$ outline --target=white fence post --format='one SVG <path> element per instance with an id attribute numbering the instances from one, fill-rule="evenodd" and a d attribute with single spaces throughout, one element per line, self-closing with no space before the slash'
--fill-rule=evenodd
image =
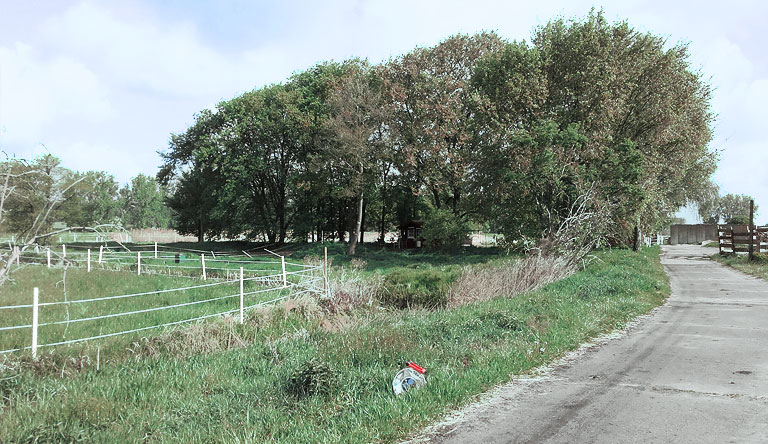
<path id="1" fill-rule="evenodd" d="M 91 249 L 87 249 L 87 272 L 90 272 L 91 270 Z"/>
<path id="2" fill-rule="evenodd" d="M 46 252 L 47 254 L 47 267 L 50 268 L 51 266 L 51 251 L 49 247 Z"/>
<path id="3" fill-rule="evenodd" d="M 62 255 L 65 259 L 66 255 L 66 245 L 64 244 L 62 244 Z"/>
<path id="4" fill-rule="evenodd" d="M 244 278 L 243 267 L 240 267 L 240 274 L 239 278 L 240 290 L 240 323 L 243 324 L 244 322 Z"/>
<path id="5" fill-rule="evenodd" d="M 103 251 L 103 245 L 100 245 L 99 251 L 98 262 L 100 264 L 102 263 Z"/>
<path id="6" fill-rule="evenodd" d="M 137 253 L 137 275 L 140 275 L 141 273 L 141 253 L 139 250 Z"/>
<path id="7" fill-rule="evenodd" d="M 284 256 L 281 256 L 282 274 L 283 284 L 283 288 L 287 287 L 287 280 L 286 269 L 285 260 Z"/>
<path id="8" fill-rule="evenodd" d="M 14 249 L 15 249 L 17 253 L 16 258 L 16 263 L 17 267 L 20 266 L 20 261 L 21 251 L 19 247 L 15 245 Z"/>
<path id="9" fill-rule="evenodd" d="M 37 359 L 38 333 L 38 320 L 39 298 L 39 290 L 36 286 L 33 291 L 33 301 L 32 324 L 32 344 L 31 348 L 32 350 L 33 359 Z"/>
<path id="10" fill-rule="evenodd" d="M 154 258 L 157 259 L 158 257 L 158 249 L 157 242 L 154 242 Z"/>
<path id="11" fill-rule="evenodd" d="M 202 254 L 201 255 L 202 274 L 202 276 L 203 280 L 207 280 L 206 272 L 205 261 L 204 253 Z"/>

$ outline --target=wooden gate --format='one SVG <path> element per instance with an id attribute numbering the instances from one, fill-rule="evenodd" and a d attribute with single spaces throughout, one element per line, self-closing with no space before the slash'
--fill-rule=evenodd
<path id="1" fill-rule="evenodd" d="M 719 248 L 720 254 L 748 253 L 750 244 L 753 244 L 753 253 L 768 252 L 768 226 L 754 227 L 750 230 L 750 225 L 718 225 Z"/>

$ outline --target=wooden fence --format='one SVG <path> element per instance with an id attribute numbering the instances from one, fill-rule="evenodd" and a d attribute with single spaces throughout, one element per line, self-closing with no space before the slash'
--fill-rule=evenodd
<path id="1" fill-rule="evenodd" d="M 752 245 L 754 253 L 768 252 L 768 226 L 753 226 L 751 230 L 749 225 L 718 225 L 719 250 L 721 254 L 748 253 L 750 245 Z"/>

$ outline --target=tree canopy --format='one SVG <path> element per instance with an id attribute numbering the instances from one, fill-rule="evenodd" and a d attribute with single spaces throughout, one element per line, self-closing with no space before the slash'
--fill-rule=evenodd
<path id="1" fill-rule="evenodd" d="M 112 223 L 121 224 L 128 228 L 166 228 L 170 225 L 171 211 L 165 203 L 167 191 L 159 185 L 153 177 L 140 174 L 122 188 L 113 176 L 101 171 L 76 172 L 61 166 L 61 160 L 51 155 L 44 155 L 31 160 L 10 159 L 0 163 L 0 226 L 0 233 L 12 233 L 21 239 L 32 233 L 40 235 L 50 231 L 53 223 L 60 222 L 69 227 L 91 227 L 101 224 Z"/>
<path id="2" fill-rule="evenodd" d="M 374 228 L 383 233 L 407 219 L 434 217 L 436 225 L 468 228 L 481 226 L 502 232 L 508 241 L 551 237 L 585 195 L 590 195 L 589 209 L 607 214 L 605 226 L 593 227 L 602 236 L 620 242 L 637 226 L 646 231 L 661 227 L 684 204 L 701 196 L 715 167 L 717 158 L 709 146 L 713 116 L 710 106 L 710 86 L 690 64 L 686 43 L 671 45 L 662 37 L 635 30 L 627 22 L 609 23 L 601 12 L 592 11 L 582 19 L 552 21 L 534 31 L 531 41 L 508 42 L 493 33 L 453 36 L 432 47 L 420 47 L 375 66 L 357 59 L 319 64 L 278 84 L 255 89 L 200 112 L 187 131 L 172 136 L 158 179 L 175 190 L 169 202 L 174 211 L 173 225 L 181 231 L 202 236 L 237 235 L 274 242 L 320 236 L 344 238 L 348 231 L 356 241 L 362 228 Z"/>

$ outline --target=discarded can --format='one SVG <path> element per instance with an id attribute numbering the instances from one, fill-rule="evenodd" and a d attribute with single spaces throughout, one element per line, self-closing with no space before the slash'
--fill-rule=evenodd
<path id="1" fill-rule="evenodd" d="M 425 369 L 412 362 L 408 362 L 406 367 L 400 370 L 395 376 L 392 383 L 394 394 L 399 395 L 409 390 L 420 388 L 426 384 Z"/>

